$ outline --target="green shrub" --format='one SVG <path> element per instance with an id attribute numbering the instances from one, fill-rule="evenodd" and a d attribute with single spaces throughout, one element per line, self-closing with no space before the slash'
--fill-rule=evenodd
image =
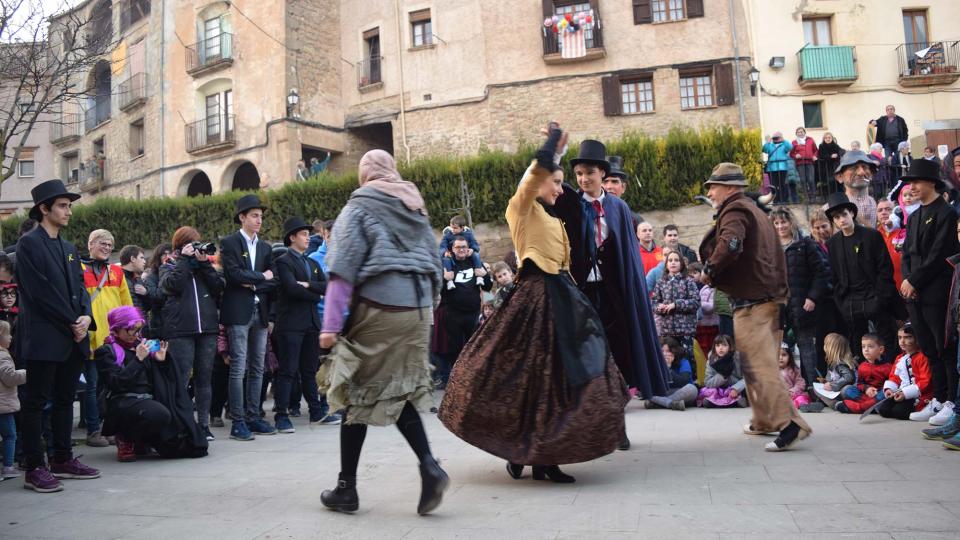
<path id="1" fill-rule="evenodd" d="M 634 131 L 607 143 L 608 154 L 624 157 L 624 168 L 633 175 L 625 199 L 636 210 L 667 209 L 689 204 L 695 195 L 702 193 L 702 184 L 716 164 L 722 161 L 733 161 L 742 165 L 753 187 L 759 185 L 762 173 L 758 158 L 760 154 L 760 135 L 758 130 L 735 131 L 727 126 L 699 130 L 673 129 L 663 138 L 652 138 Z M 471 157 L 423 157 L 400 167 L 401 176 L 417 183 L 426 201 L 432 224 L 438 228 L 447 225 L 450 217 L 462 211 L 460 182 L 461 174 L 471 196 L 471 210 L 474 223 L 503 222 L 506 206 L 535 151 L 533 145 L 523 145 L 516 153 L 485 150 Z M 208 239 L 216 239 L 234 231 L 237 227 L 232 220 L 235 202 L 243 193 L 231 192 L 201 198 L 164 198 L 135 201 L 104 197 L 91 204 L 77 207 L 64 236 L 84 249 L 89 231 L 105 227 L 116 234 L 118 245 L 135 244 L 150 248 L 163 241 L 169 241 L 174 230 L 181 225 L 193 225 Z M 338 175 L 325 172 L 304 182 L 292 183 L 261 194 L 269 208 L 262 235 L 266 238 L 280 239 L 283 218 L 298 214 L 308 220 L 335 217 L 357 185 L 356 172 Z M 6 243 L 14 241 L 22 215 L 3 220 L 0 231 Z M 576 157 L 578 144 L 572 142 L 565 159 Z M 568 165 L 565 173 L 568 184 L 577 184 Z"/>

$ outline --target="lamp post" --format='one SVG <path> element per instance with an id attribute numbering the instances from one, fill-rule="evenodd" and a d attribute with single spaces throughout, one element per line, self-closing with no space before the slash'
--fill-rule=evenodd
<path id="1" fill-rule="evenodd" d="M 296 88 L 292 88 L 289 93 L 287 97 L 287 115 L 296 118 L 300 116 L 294 112 L 298 105 L 300 100 L 298 92 Z"/>
<path id="2" fill-rule="evenodd" d="M 751 91 L 751 96 L 756 96 L 756 92 L 759 80 L 760 74 L 759 70 L 756 67 L 752 67 L 748 73 L 750 81 Z"/>

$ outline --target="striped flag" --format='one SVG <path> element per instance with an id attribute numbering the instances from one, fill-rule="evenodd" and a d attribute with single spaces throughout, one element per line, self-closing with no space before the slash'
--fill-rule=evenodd
<path id="1" fill-rule="evenodd" d="M 586 47 L 585 29 L 581 28 L 574 32 L 562 32 L 561 37 L 561 57 L 566 59 L 571 58 L 578 58 L 586 56 L 587 52 Z"/>

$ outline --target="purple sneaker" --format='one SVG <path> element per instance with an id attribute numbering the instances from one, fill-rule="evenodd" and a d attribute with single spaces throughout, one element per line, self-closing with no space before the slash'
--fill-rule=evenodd
<path id="1" fill-rule="evenodd" d="M 33 490 L 42 493 L 49 493 L 63 491 L 62 483 L 52 474 L 46 466 L 40 466 L 33 470 L 26 473 L 24 483 L 24 488 Z"/>
<path id="2" fill-rule="evenodd" d="M 93 479 L 101 477 L 98 470 L 85 465 L 80 462 L 75 458 L 71 458 L 70 460 L 60 463 L 51 462 L 50 467 L 52 474 L 56 477 L 62 479 Z"/>

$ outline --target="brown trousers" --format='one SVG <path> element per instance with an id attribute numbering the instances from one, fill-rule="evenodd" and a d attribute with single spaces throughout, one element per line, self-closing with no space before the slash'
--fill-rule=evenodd
<path id="1" fill-rule="evenodd" d="M 782 336 L 780 325 L 780 303 L 773 301 L 737 309 L 734 313 L 734 326 L 738 349 L 740 353 L 747 394 L 753 413 L 751 423 L 754 429 L 764 431 L 780 431 L 793 421 L 804 431 L 813 432 L 808 424 L 804 421 L 795 407 L 779 374 L 778 359 Z"/>

